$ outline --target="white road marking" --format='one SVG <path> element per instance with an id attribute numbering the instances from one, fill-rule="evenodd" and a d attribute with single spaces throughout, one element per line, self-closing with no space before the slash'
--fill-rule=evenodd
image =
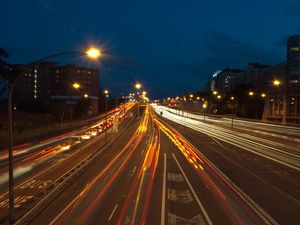
<path id="1" fill-rule="evenodd" d="M 166 153 L 164 153 L 164 162 L 163 179 L 162 195 L 162 199 L 161 214 L 161 225 L 164 225 L 165 223 L 165 204 L 166 188 L 166 168 L 167 164 L 166 159 Z"/>
<path id="2" fill-rule="evenodd" d="M 193 201 L 193 198 L 191 193 L 189 189 L 182 191 L 175 190 L 173 189 L 169 189 L 168 187 L 168 199 L 172 201 L 179 202 L 184 204 L 189 203 Z"/>
<path id="3" fill-rule="evenodd" d="M 211 220 L 199 199 L 198 196 L 197 196 L 195 191 L 187 177 L 179 163 L 175 155 L 174 154 L 173 152 L 172 155 L 181 172 L 185 179 L 195 198 L 207 221 L 209 225 L 212 225 L 213 224 Z"/>
<path id="4" fill-rule="evenodd" d="M 174 173 L 172 173 L 168 172 L 168 179 L 169 181 L 178 182 L 182 182 L 184 181 L 183 176 L 179 173 L 180 174 Z"/>
<path id="5" fill-rule="evenodd" d="M 203 218 L 200 214 L 197 215 L 192 218 L 188 219 L 183 218 L 171 213 L 168 213 L 168 218 L 169 224 L 174 225 L 180 224 L 184 224 L 189 225 L 189 224 L 194 225 L 204 225 L 206 224 Z"/>
<path id="6" fill-rule="evenodd" d="M 108 220 L 109 221 L 110 221 L 112 217 L 118 206 L 118 204 L 116 204 Z"/>
<path id="7" fill-rule="evenodd" d="M 32 180 L 46 172 L 61 163 L 63 161 L 60 161 L 60 162 L 51 166 L 30 178 L 22 183 L 15 187 L 15 189 L 19 188 L 28 182 Z M 82 147 L 79 151 L 76 151 L 72 154 L 65 158 L 65 159 L 69 158 L 74 155 L 80 152 L 87 147 L 93 143 L 94 141 L 91 142 L 87 144 L 88 145 Z M 0 196 L 4 196 L 9 193 L 8 192 L 8 191 L 4 193 Z"/>
<path id="8" fill-rule="evenodd" d="M 132 172 L 133 175 L 136 169 L 136 166 L 135 166 Z"/>

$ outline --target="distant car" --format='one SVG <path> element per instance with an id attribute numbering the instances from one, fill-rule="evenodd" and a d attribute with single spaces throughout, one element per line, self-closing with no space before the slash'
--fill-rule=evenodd
<path id="1" fill-rule="evenodd" d="M 98 130 L 97 129 L 93 129 L 89 132 L 91 136 L 97 136 L 98 132 Z"/>
<path id="2" fill-rule="evenodd" d="M 75 142 L 73 143 L 80 144 L 82 141 L 81 136 L 72 136 L 69 138 L 70 142 Z"/>

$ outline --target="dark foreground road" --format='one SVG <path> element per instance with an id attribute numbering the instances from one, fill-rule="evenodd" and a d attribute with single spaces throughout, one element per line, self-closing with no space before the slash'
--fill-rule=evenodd
<path id="1" fill-rule="evenodd" d="M 181 134 L 155 115 L 151 107 L 146 107 L 144 116 L 132 124 L 108 149 L 71 183 L 65 187 L 60 195 L 50 201 L 43 210 L 27 223 L 34 224 L 165 224 L 277 224 L 276 220 L 257 204 L 253 200 L 247 193 L 242 190 L 241 185 L 236 185 L 227 177 L 226 163 L 218 164 L 219 170 L 212 162 L 224 161 L 220 156 L 210 159 L 202 154 L 204 147 L 200 143 L 209 144 L 205 138 L 201 139 L 194 133 L 198 146 L 194 146 L 183 138 Z M 237 170 L 234 163 L 230 167 L 246 183 L 243 174 L 249 175 L 249 171 Z M 191 131 L 177 127 L 185 135 L 189 135 Z M 266 195 L 270 190 L 261 189 L 261 195 Z M 244 188 L 248 191 L 255 188 L 255 183 L 251 188 Z M 205 147 L 204 154 L 208 151 L 214 152 Z M 225 168 L 225 174 L 220 172 Z"/>

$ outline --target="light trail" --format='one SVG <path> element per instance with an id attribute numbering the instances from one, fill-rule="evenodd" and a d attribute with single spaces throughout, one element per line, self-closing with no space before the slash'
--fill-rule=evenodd
<path id="1" fill-rule="evenodd" d="M 80 216 L 76 222 L 76 224 L 83 224 L 89 216 L 94 210 L 96 206 L 113 183 L 113 182 L 128 162 L 133 153 L 134 153 L 140 144 L 147 130 L 149 120 L 149 116 L 145 115 L 140 123 L 138 128 L 128 143 L 123 148 L 103 170 L 82 190 L 80 195 L 76 196 L 62 211 L 61 213 L 52 220 L 50 224 L 64 223 L 64 219 L 67 219 L 70 214 L 75 213 L 76 215 L 76 211 L 79 210 L 79 207 L 84 205 L 83 202 L 88 201 L 88 196 L 92 190 L 96 188 L 96 186 L 101 186 L 99 191 L 92 201 L 88 203 L 88 207 L 84 208 Z"/>
<path id="2" fill-rule="evenodd" d="M 300 127 L 287 126 L 275 124 L 266 123 L 249 121 L 236 118 L 234 118 L 234 125 L 237 126 L 246 128 L 250 128 L 258 130 L 287 135 L 298 137 L 300 138 Z M 231 126 L 232 119 L 230 118 L 223 117 L 216 115 L 206 115 L 205 118 L 206 121 L 214 123 L 219 123 L 226 124 L 229 126 Z M 191 112 L 183 112 L 180 110 L 173 109 L 171 108 L 165 107 L 168 111 L 174 114 L 178 114 L 184 116 L 182 117 L 187 117 L 198 120 L 204 120 L 204 119 L 203 115 L 201 115 Z"/>
<path id="3" fill-rule="evenodd" d="M 153 116 L 154 114 L 152 109 L 151 108 L 149 113 L 147 109 L 146 114 L 151 114 L 151 130 L 152 130 L 145 155 L 136 175 L 130 190 L 120 214 L 117 224 L 123 224 L 126 219 L 126 213 L 130 213 L 131 224 L 145 224 L 147 217 L 149 209 L 152 191 L 156 171 L 159 157 L 160 149 L 160 135 L 159 130 L 153 122 Z M 146 193 L 144 198 L 142 198 L 141 193 Z M 140 209 L 141 214 L 136 213 Z M 129 208 L 131 207 L 133 202 L 134 204 L 133 208 Z M 146 178 L 146 174 L 149 174 Z M 132 209 L 132 212 L 129 210 Z"/>
<path id="4" fill-rule="evenodd" d="M 163 112 L 162 116 L 172 121 L 208 135 L 215 138 L 233 145 L 258 155 L 294 169 L 300 171 L 300 149 L 295 147 L 289 146 L 281 146 L 276 142 L 253 136 L 214 126 L 191 119 L 175 115 L 172 113 L 168 112 L 168 108 L 159 106 L 154 106 L 156 113 Z"/>
<path id="5" fill-rule="evenodd" d="M 213 194 L 231 221 L 236 224 L 277 224 L 277 222 L 273 219 L 263 210 L 252 203 L 254 201 L 239 189 L 207 159 L 180 134 L 176 130 L 160 119 L 156 118 L 155 121 L 159 126 L 159 127 L 170 139 L 178 148 L 187 161 L 196 172 L 204 183 Z M 159 110 L 155 109 L 160 113 L 162 109 L 160 108 Z"/>

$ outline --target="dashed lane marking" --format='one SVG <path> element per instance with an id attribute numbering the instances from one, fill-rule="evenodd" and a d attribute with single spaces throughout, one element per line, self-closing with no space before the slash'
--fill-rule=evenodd
<path id="1" fill-rule="evenodd" d="M 200 201 L 196 193 L 189 180 L 184 172 L 184 171 L 180 165 L 174 153 L 172 153 L 172 155 L 182 174 L 190 189 L 191 190 L 193 195 L 196 200 L 196 201 L 202 212 L 205 217 L 205 218 L 209 225 L 212 225 L 213 224 L 204 207 Z"/>
<path id="2" fill-rule="evenodd" d="M 116 204 L 111 214 L 110 213 L 110 218 L 109 216 L 108 220 L 109 222 L 112 218 L 118 206 L 118 204 Z"/>

